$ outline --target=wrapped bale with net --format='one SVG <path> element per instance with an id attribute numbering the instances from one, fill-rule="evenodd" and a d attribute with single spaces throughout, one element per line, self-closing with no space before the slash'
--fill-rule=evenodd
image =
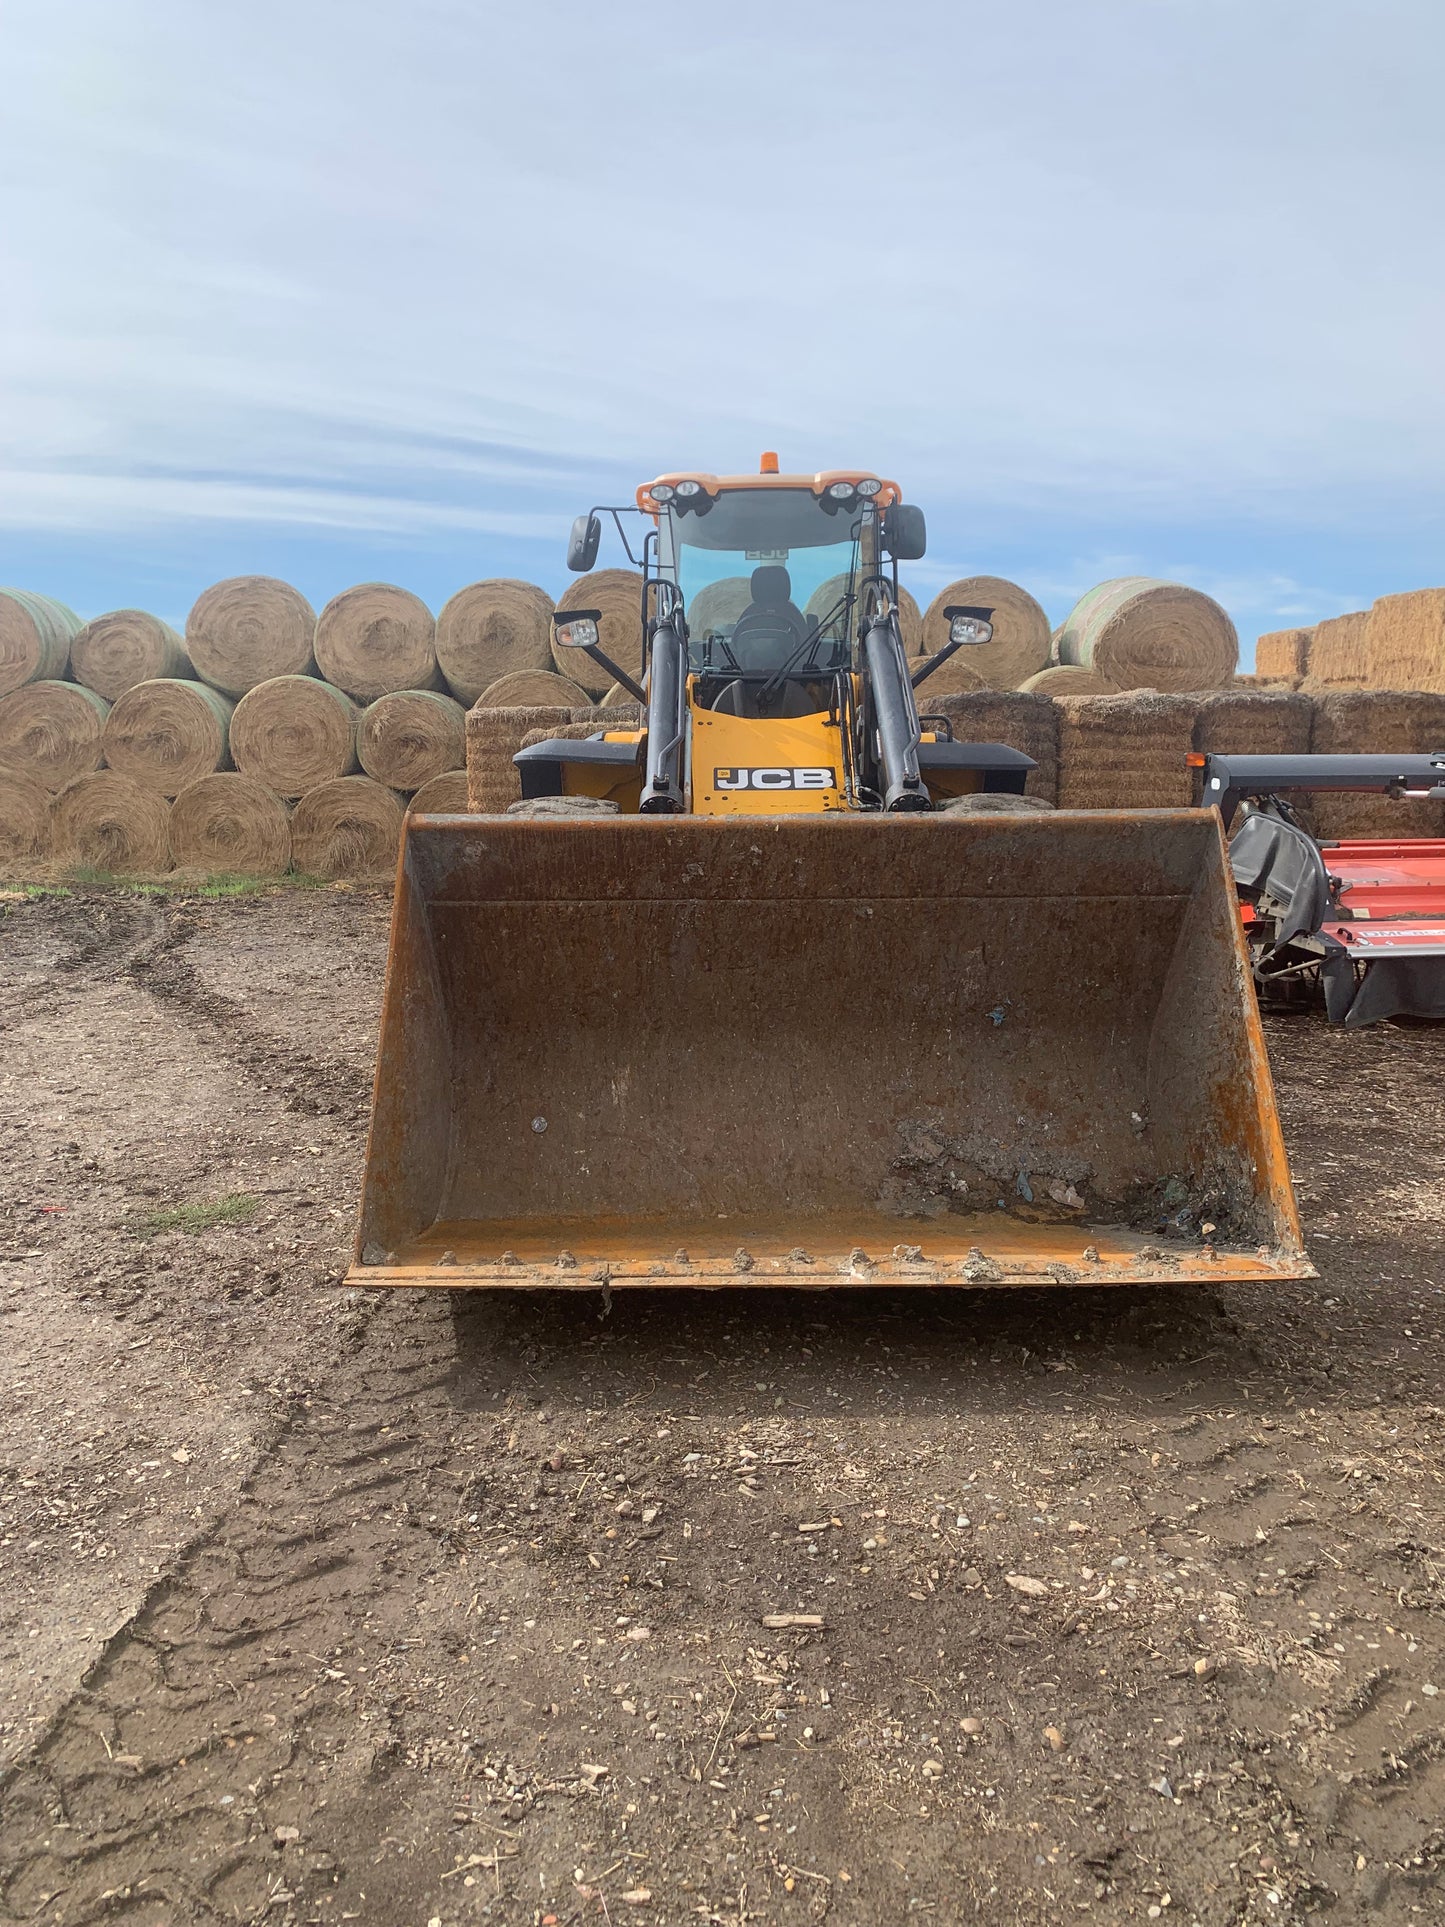
<path id="1" fill-rule="evenodd" d="M 1107 695 L 1120 693 L 1116 686 L 1093 670 L 1077 665 L 1052 665 L 1025 679 L 1019 686 L 1022 692 L 1051 697 Z"/>
<path id="2" fill-rule="evenodd" d="M 309 674 L 315 667 L 313 652 L 316 616 L 307 599 L 289 584 L 271 577 L 248 576 L 228 579 L 208 588 L 192 607 L 186 622 L 186 647 L 198 676 L 223 693 L 236 699 L 263 682 L 285 674 Z"/>
<path id="3" fill-rule="evenodd" d="M 362 704 L 394 691 L 436 688 L 441 679 L 435 648 L 436 620 L 424 602 L 407 590 L 391 584 L 365 583 L 348 589 L 330 600 L 317 618 L 314 643 L 315 664 L 322 677 Z"/>
<path id="4" fill-rule="evenodd" d="M 196 680 L 158 679 L 137 684 L 118 698 L 107 720 L 103 744 L 105 762 L 142 787 L 171 798 L 202 776 L 230 766 L 229 737 L 234 705 L 216 690 Z"/>
<path id="5" fill-rule="evenodd" d="M 395 868 L 403 818 L 403 801 L 395 793 L 365 776 L 351 774 L 321 784 L 299 799 L 291 818 L 293 864 L 299 873 L 324 878 L 390 876 Z"/>
<path id="6" fill-rule="evenodd" d="M 437 617 L 436 650 L 438 662 L 452 693 L 465 705 L 472 705 L 500 676 L 524 669 L 547 670 L 553 666 L 551 644 L 552 599 L 540 587 L 517 579 L 491 579 L 468 585 L 450 598 Z"/>
<path id="7" fill-rule="evenodd" d="M 413 792 L 443 773 L 463 767 L 465 758 L 465 710 L 452 698 L 435 691 L 405 690 L 383 696 L 364 710 L 357 727 L 357 755 L 365 774 L 397 791 Z"/>
<path id="8" fill-rule="evenodd" d="M 232 771 L 203 776 L 183 789 L 175 800 L 169 816 L 170 851 L 175 868 L 209 875 L 264 877 L 284 875 L 291 863 L 291 831 L 285 806 L 272 790 L 251 776 Z"/>
<path id="9" fill-rule="evenodd" d="M 1132 576 L 1099 584 L 1078 601 L 1060 629 L 1057 646 L 1060 662 L 1091 668 L 1120 689 L 1183 693 L 1227 687 L 1238 666 L 1238 638 L 1230 617 L 1213 599 L 1182 584 Z"/>
<path id="10" fill-rule="evenodd" d="M 231 726 L 231 751 L 236 767 L 288 799 L 356 770 L 357 707 L 343 691 L 315 678 L 297 675 L 274 678 L 254 688 L 237 704 Z"/>
<path id="11" fill-rule="evenodd" d="M 512 760 L 529 732 L 539 730 L 548 733 L 572 722 L 572 708 L 563 706 L 492 709 L 475 706 L 466 715 L 466 762 L 471 811 L 500 815 L 512 801 L 521 800 L 520 776 Z"/>
<path id="12" fill-rule="evenodd" d="M 599 643 L 602 651 L 623 669 L 636 675 L 642 655 L 642 574 L 629 570 L 609 567 L 580 577 L 570 584 L 556 605 L 559 613 L 588 609 L 600 610 Z M 614 678 L 578 649 L 563 649 L 553 643 L 553 664 L 560 673 L 581 684 L 588 697 L 601 698 Z"/>
<path id="13" fill-rule="evenodd" d="M 96 693 L 75 683 L 44 681 L 24 684 L 0 698 L 0 767 L 55 792 L 74 778 L 99 767 L 103 753 L 103 737 L 110 706 Z"/>
<path id="14" fill-rule="evenodd" d="M 13 588 L 0 588 L 0 696 L 32 681 L 61 679 L 66 674 L 72 641 L 82 628 L 81 618 L 61 602 L 48 597 Z"/>
<path id="15" fill-rule="evenodd" d="M 523 670 L 509 673 L 490 685 L 477 700 L 479 706 L 489 708 L 549 707 L 586 705 L 590 699 L 589 691 L 572 678 L 551 670 Z"/>
<path id="16" fill-rule="evenodd" d="M 1369 670 L 1366 643 L 1369 611 L 1357 611 L 1320 622 L 1312 631 L 1308 654 L 1308 668 L 1301 685 L 1309 691 L 1348 688 L 1364 689 L 1367 685 Z"/>
<path id="17" fill-rule="evenodd" d="M 1048 665 L 1051 633 L 1046 613 L 1030 593 L 1010 580 L 989 575 L 978 575 L 953 581 L 933 599 L 923 617 L 922 654 L 934 654 L 949 641 L 949 623 L 943 611 L 952 606 L 992 608 L 993 637 L 989 643 L 960 650 L 928 682 L 942 693 L 957 685 L 959 676 L 967 674 L 998 690 L 1016 690 L 1022 682 Z"/>
<path id="18" fill-rule="evenodd" d="M 464 768 L 441 773 L 433 777 L 413 794 L 407 807 L 408 813 L 431 814 L 462 814 L 471 813 L 468 799 L 467 774 Z"/>
<path id="19" fill-rule="evenodd" d="M 1377 688 L 1445 692 L 1445 588 L 1433 588 L 1379 598 L 1369 611 L 1365 650 L 1368 682 Z"/>
<path id="20" fill-rule="evenodd" d="M 1313 628 L 1293 628 L 1260 635 L 1256 642 L 1255 673 L 1259 679 L 1287 682 L 1296 687 L 1308 672 L 1309 654 Z"/>
<path id="21" fill-rule="evenodd" d="M 44 862 L 50 852 L 50 792 L 38 782 L 0 767 L 0 873 L 22 871 Z"/>
<path id="22" fill-rule="evenodd" d="M 80 629 L 71 645 L 70 661 L 73 677 L 112 703 L 139 683 L 161 679 L 194 680 L 195 671 L 180 635 L 161 619 L 138 609 L 122 609 L 99 616 Z"/>
<path id="23" fill-rule="evenodd" d="M 1187 759 L 1192 750 L 1198 698 L 1179 694 L 1142 691 L 1111 696 L 1067 697 L 1059 700 L 1059 763 L 1058 804 L 1061 809 L 1151 809 L 1189 806 L 1193 799 L 1193 774 Z"/>
<path id="24" fill-rule="evenodd" d="M 1317 754 L 1384 753 L 1399 751 L 1427 754 L 1445 750 L 1445 693 L 1384 690 L 1323 691 L 1314 698 L 1310 750 Z M 1316 835 L 1326 839 L 1445 837 L 1445 804 L 1427 800 L 1341 794 L 1314 794 L 1307 799 L 1309 817 Z"/>
<path id="25" fill-rule="evenodd" d="M 78 777 L 53 798 L 51 809 L 51 853 L 54 861 L 65 866 L 121 874 L 162 874 L 171 868 L 168 827 L 171 804 L 164 796 L 137 783 L 117 771 L 105 769 Z"/>
<path id="26" fill-rule="evenodd" d="M 986 690 L 952 693 L 934 700 L 929 696 L 934 678 L 929 678 L 916 693 L 921 716 L 940 715 L 947 719 L 956 742 L 1002 743 L 1032 757 L 1038 766 L 1028 777 L 1024 794 L 1054 805 L 1058 796 L 1058 710 L 1046 697 L 1024 692 Z"/>

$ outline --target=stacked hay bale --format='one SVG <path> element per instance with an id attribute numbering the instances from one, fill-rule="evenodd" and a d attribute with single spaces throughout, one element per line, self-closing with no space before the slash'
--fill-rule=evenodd
<path id="1" fill-rule="evenodd" d="M 359 877 L 388 877 L 394 872 L 402 827 L 405 799 L 364 775 L 347 775 L 319 784 L 301 797 L 291 817 L 292 854 L 297 871 L 321 878 Z"/>
<path id="2" fill-rule="evenodd" d="M 999 742 L 1030 755 L 1038 766 L 1027 778 L 1026 793 L 1053 804 L 1058 800 L 1059 774 L 1059 711 L 1047 697 L 1027 692 L 982 689 L 931 697 L 931 677 L 918 691 L 919 708 L 924 715 L 946 717 L 956 742 Z"/>
<path id="3" fill-rule="evenodd" d="M 1309 752 L 1314 708 L 1308 695 L 1288 691 L 1237 689 L 1207 693 L 1198 697 L 1193 739 L 1194 751 L 1205 754 L 1304 754 Z"/>
<path id="4" fill-rule="evenodd" d="M 1369 611 L 1357 611 L 1319 622 L 1311 633 L 1303 688 L 1312 691 L 1366 687 L 1368 680 L 1366 641 Z"/>
<path id="5" fill-rule="evenodd" d="M 1138 691 L 1110 696 L 1066 697 L 1059 699 L 1058 807 L 1094 809 L 1186 807 L 1192 802 L 1192 772 L 1187 759 L 1193 747 L 1197 697 L 1184 694 Z"/>
<path id="6" fill-rule="evenodd" d="M 195 671 L 181 637 L 161 619 L 138 609 L 123 609 L 99 616 L 81 627 L 70 647 L 70 670 L 76 681 L 88 687 L 112 703 L 139 683 L 154 680 L 195 679 Z"/>
<path id="7" fill-rule="evenodd" d="M 58 680 L 66 675 L 72 641 L 83 626 L 80 618 L 65 605 L 53 599 L 18 589 L 0 589 L 0 696 L 34 680 Z"/>
<path id="8" fill-rule="evenodd" d="M 1232 620 L 1213 599 L 1184 585 L 1131 576 L 1101 583 L 1080 599 L 1059 630 L 1057 645 L 1059 662 L 1089 668 L 1121 690 L 1150 690 L 1165 693 L 1185 693 L 1227 687 L 1238 664 L 1238 639 Z"/>
<path id="9" fill-rule="evenodd" d="M 102 758 L 102 740 L 111 706 L 99 695 L 78 684 L 47 680 L 27 682 L 0 698 L 0 769 L 56 792 L 76 777 L 99 768 Z"/>
<path id="10" fill-rule="evenodd" d="M 1320 693 L 1314 700 L 1310 750 L 1318 754 L 1385 753 L 1396 751 L 1424 753 L 1445 749 L 1445 692 L 1407 692 L 1388 690 L 1337 690 Z M 1320 837 L 1445 837 L 1445 805 L 1435 802 L 1342 794 L 1311 797 L 1312 826 Z"/>
<path id="11" fill-rule="evenodd" d="M 1025 679 L 1019 686 L 1022 691 L 1051 697 L 1104 695 L 1120 693 L 1116 686 L 1093 670 L 1079 665 L 1054 664 Z"/>
<path id="12" fill-rule="evenodd" d="M 1368 615 L 1365 651 L 1368 682 L 1376 688 L 1445 692 L 1445 588 L 1435 588 L 1378 598 Z"/>
<path id="13" fill-rule="evenodd" d="M 395 691 L 435 689 L 442 682 L 435 648 L 436 620 L 420 598 L 394 585 L 373 582 L 354 586 L 331 599 L 315 621 L 314 656 L 319 675 L 362 705 Z"/>
<path id="14" fill-rule="evenodd" d="M 1297 689 L 1308 673 L 1309 653 L 1313 630 L 1309 628 L 1293 628 L 1261 635 L 1256 642 L 1255 673 L 1258 680 L 1284 682 Z"/>
<path id="15" fill-rule="evenodd" d="M 38 782 L 0 768 L 0 872 L 26 874 L 44 863 L 51 853 L 50 793 Z"/>
<path id="16" fill-rule="evenodd" d="M 436 656 L 452 695 L 469 707 L 499 678 L 519 669 L 547 670 L 552 668 L 551 633 L 552 599 L 537 586 L 516 579 L 497 579 L 475 583 L 457 592 L 441 610 L 436 627 Z"/>
<path id="17" fill-rule="evenodd" d="M 342 690 L 330 684 L 297 674 L 270 678 L 251 689 L 236 706 L 231 725 L 231 746 L 236 768 L 266 785 L 282 798 L 296 799 L 315 787 L 357 770 L 357 706 Z"/>
<path id="18" fill-rule="evenodd" d="M 532 706 L 497 710 L 475 707 L 466 716 L 466 760 L 469 808 L 473 813 L 500 814 L 521 797 L 520 776 L 513 759 L 520 749 L 548 737 L 583 738 L 598 731 L 637 728 L 643 719 L 640 704 L 626 702 L 570 708 Z"/>
<path id="19" fill-rule="evenodd" d="M 445 774 L 463 770 L 465 758 L 466 713 L 457 700 L 434 691 L 404 690 L 382 696 L 365 710 L 356 729 L 356 749 L 359 762 L 366 774 L 392 790 L 415 793 Z"/>
<path id="20" fill-rule="evenodd" d="M 207 774 L 184 788 L 173 801 L 168 826 L 170 852 L 175 869 L 211 876 L 277 877 L 289 870 L 292 859 L 291 830 L 286 806 L 272 790 L 252 776 L 236 771 Z"/>
<path id="21" fill-rule="evenodd" d="M 162 678 L 136 683 L 116 700 L 107 719 L 101 745 L 107 766 L 158 795 L 171 799 L 203 776 L 231 767 L 229 740 L 234 703 L 199 680 Z"/>
<path id="22" fill-rule="evenodd" d="M 171 867 L 168 829 L 171 804 L 164 796 L 116 771 L 105 769 L 77 777 L 54 797 L 51 807 L 50 834 L 52 860 L 69 868 L 121 874 L 161 874 Z"/>

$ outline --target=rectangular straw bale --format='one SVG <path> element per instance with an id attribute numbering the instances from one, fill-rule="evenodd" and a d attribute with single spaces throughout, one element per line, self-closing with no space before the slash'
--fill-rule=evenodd
<path id="1" fill-rule="evenodd" d="M 1315 703 L 1306 693 L 1258 687 L 1201 694 L 1194 728 L 1193 749 L 1206 754 L 1304 754 L 1309 752 Z"/>
<path id="2" fill-rule="evenodd" d="M 1412 752 L 1423 753 L 1445 749 L 1445 693 L 1369 690 L 1329 692 L 1316 697 L 1310 749 L 1317 754 Z M 1423 801 L 1397 801 L 1384 797 L 1337 794 L 1306 798 L 1306 814 L 1317 835 L 1323 838 L 1373 837 L 1394 838 L 1445 836 L 1445 804 Z"/>
<path id="3" fill-rule="evenodd" d="M 1369 680 L 1366 641 L 1369 611 L 1358 611 L 1323 621 L 1315 626 L 1310 644 L 1304 686 L 1308 689 L 1365 688 Z"/>
<path id="4" fill-rule="evenodd" d="M 1367 678 L 1372 686 L 1388 690 L 1445 691 L 1445 588 L 1434 588 L 1378 598 L 1369 613 L 1366 637 Z"/>
<path id="5" fill-rule="evenodd" d="M 946 716 L 957 742 L 998 742 L 1031 756 L 1038 766 L 1027 778 L 1026 793 L 1052 803 L 1058 799 L 1058 711 L 1049 697 L 1028 692 L 983 689 L 943 695 L 930 700 L 926 681 L 915 693 L 921 715 Z"/>
<path id="6" fill-rule="evenodd" d="M 1187 807 L 1192 801 L 1193 773 L 1186 759 L 1193 747 L 1195 720 L 1202 697 L 1135 691 L 1114 696 L 1060 698 L 1058 803 L 1061 808 L 1138 808 Z"/>
<path id="7" fill-rule="evenodd" d="M 1262 635 L 1257 639 L 1255 655 L 1256 676 L 1263 680 L 1284 680 L 1296 683 L 1308 673 L 1309 652 L 1313 634 L 1311 628 L 1292 628 Z"/>
<path id="8" fill-rule="evenodd" d="M 466 756 L 468 783 L 468 806 L 471 811 L 493 814 L 502 813 L 510 803 L 521 799 L 520 776 L 512 760 L 530 731 L 553 732 L 571 722 L 571 707 L 532 706 L 509 708 L 483 708 L 477 704 L 468 711 L 466 721 Z"/>
<path id="9" fill-rule="evenodd" d="M 603 706 L 595 705 L 573 708 L 570 713 L 571 723 L 587 723 L 591 730 L 624 730 L 637 728 L 643 721 L 642 705 L 634 701 Z"/>

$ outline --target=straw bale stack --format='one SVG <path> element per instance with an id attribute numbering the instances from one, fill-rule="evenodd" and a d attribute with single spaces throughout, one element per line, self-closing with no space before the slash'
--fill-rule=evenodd
<path id="1" fill-rule="evenodd" d="M 927 715 L 942 715 L 948 718 L 956 742 L 999 742 L 1032 756 L 1039 767 L 1028 776 L 1025 793 L 1050 803 L 1057 801 L 1059 773 L 1058 750 L 1058 710 L 1046 697 L 1024 692 L 987 690 L 950 694 L 937 701 L 925 701 L 931 684 L 926 682 L 918 692 L 920 712 Z"/>
<path id="2" fill-rule="evenodd" d="M 72 640 L 82 627 L 81 617 L 57 600 L 10 587 L 0 589 L 0 696 L 32 681 L 63 678 L 66 673 Z"/>
<path id="3" fill-rule="evenodd" d="M 585 705 L 590 699 L 590 691 L 572 678 L 552 670 L 522 670 L 512 672 L 497 679 L 476 699 L 480 706 L 490 708 L 545 707 Z"/>
<path id="4" fill-rule="evenodd" d="M 456 700 L 435 691 L 407 690 L 384 695 L 366 709 L 359 720 L 356 739 L 357 755 L 363 772 L 390 788 L 409 793 L 465 763 L 465 711 Z"/>
<path id="5" fill-rule="evenodd" d="M 1068 697 L 1059 700 L 1059 807 L 1092 809 L 1184 807 L 1192 803 L 1192 772 L 1186 759 L 1192 749 L 1197 697 L 1149 691 L 1106 696 Z"/>
<path id="6" fill-rule="evenodd" d="M 224 580 L 203 592 L 187 615 L 186 647 L 199 677 L 226 695 L 238 698 L 260 683 L 281 675 L 310 673 L 315 667 L 312 650 L 317 618 L 308 601 L 296 589 L 274 577 L 247 576 Z"/>
<path id="7" fill-rule="evenodd" d="M 413 794 L 408 805 L 408 813 L 463 814 L 471 812 L 468 798 L 467 775 L 465 768 L 443 772 L 433 777 Z"/>
<path id="8" fill-rule="evenodd" d="M 1001 690 L 1012 690 L 1049 663 L 1050 629 L 1047 615 L 1032 595 L 1012 581 L 987 574 L 957 579 L 935 596 L 923 618 L 922 652 L 930 655 L 948 644 L 949 636 L 944 610 L 953 605 L 992 607 L 994 635 L 988 644 L 963 648 L 930 681 L 930 685 L 944 683 L 956 665 L 963 665 L 988 686 Z"/>
<path id="9" fill-rule="evenodd" d="M 438 663 L 455 697 L 469 706 L 502 675 L 522 669 L 548 670 L 552 665 L 551 634 L 552 600 L 541 587 L 515 579 L 492 579 L 471 584 L 450 597 L 437 618 L 435 646 Z"/>
<path id="10" fill-rule="evenodd" d="M 1445 692 L 1445 588 L 1435 588 L 1378 598 L 1369 613 L 1366 640 L 1367 680 L 1378 688 Z"/>
<path id="11" fill-rule="evenodd" d="M 615 568 L 596 571 L 572 582 L 557 603 L 558 613 L 594 608 L 602 612 L 599 641 L 602 651 L 621 667 L 634 674 L 641 657 L 642 640 L 641 611 L 643 577 L 637 572 Z M 588 695 L 599 699 L 611 684 L 612 677 L 578 649 L 563 649 L 553 643 L 552 653 L 556 669 L 581 684 Z"/>
<path id="12" fill-rule="evenodd" d="M 119 772 L 107 769 L 79 776 L 56 795 L 51 804 L 52 859 L 60 864 L 110 873 L 159 874 L 171 868 L 168 827 L 171 804 L 163 795 L 143 787 Z"/>
<path id="13" fill-rule="evenodd" d="M 1313 703 L 1309 695 L 1285 690 L 1229 689 L 1198 696 L 1193 742 L 1194 751 L 1207 754 L 1304 754 L 1309 752 L 1313 719 Z"/>
<path id="14" fill-rule="evenodd" d="M 102 760 L 102 739 L 110 706 L 97 693 L 72 682 L 40 681 L 23 684 L 0 698 L 0 768 L 27 778 L 54 792 L 76 777 L 99 767 Z"/>
<path id="15" fill-rule="evenodd" d="M 1315 697 L 1310 749 L 1317 754 L 1412 752 L 1425 753 L 1445 749 L 1445 693 L 1371 690 L 1327 691 Z M 1445 805 L 1424 801 L 1396 801 L 1385 797 L 1321 795 L 1309 798 L 1310 814 L 1317 835 L 1328 838 L 1367 837 L 1445 837 Z"/>
<path id="16" fill-rule="evenodd" d="M 1370 677 L 1366 645 L 1369 611 L 1357 611 L 1320 622 L 1311 633 L 1306 674 L 1302 686 L 1308 690 L 1366 687 Z"/>
<path id="17" fill-rule="evenodd" d="M 170 851 L 175 868 L 211 875 L 246 876 L 280 876 L 290 867 L 292 851 L 290 826 L 285 806 L 272 790 L 251 776 L 232 771 L 207 774 L 185 787 L 175 799 L 169 818 Z"/>
<path id="18" fill-rule="evenodd" d="M 50 794 L 43 785 L 30 778 L 0 769 L 0 868 L 23 867 L 44 861 L 50 850 Z"/>
<path id="19" fill-rule="evenodd" d="M 1025 679 L 1018 687 L 1024 692 L 1053 697 L 1105 695 L 1121 693 L 1116 686 L 1093 670 L 1079 665 L 1054 664 Z"/>
<path id="20" fill-rule="evenodd" d="M 1313 632 L 1312 628 L 1292 628 L 1259 636 L 1256 643 L 1255 672 L 1260 679 L 1287 681 L 1296 686 L 1308 672 L 1309 654 Z"/>
<path id="21" fill-rule="evenodd" d="M 1131 576 L 1102 583 L 1081 598 L 1062 625 L 1057 644 L 1060 662 L 1090 667 L 1122 690 L 1143 689 L 1172 694 L 1227 687 L 1238 665 L 1238 640 L 1234 625 L 1224 610 L 1209 597 L 1184 585 Z"/>
<path id="22" fill-rule="evenodd" d="M 288 799 L 298 797 L 333 779 L 345 776 L 356 769 L 357 707 L 343 691 L 318 679 L 299 675 L 272 678 L 251 690 L 236 707 L 231 726 L 231 751 L 236 767 Z"/>
<path id="23" fill-rule="evenodd" d="M 529 731 L 551 731 L 572 721 L 572 710 L 567 707 L 524 707 L 496 710 L 477 706 L 468 711 L 466 722 L 466 763 L 468 775 L 469 808 L 474 812 L 501 814 L 511 802 L 521 799 L 520 777 L 512 760 Z"/>
<path id="24" fill-rule="evenodd" d="M 403 819 L 403 801 L 393 791 L 363 775 L 347 775 L 323 783 L 306 793 L 297 804 L 291 818 L 293 862 L 299 873 L 325 878 L 390 875 L 395 869 Z"/>
<path id="25" fill-rule="evenodd" d="M 106 763 L 145 789 L 170 798 L 203 776 L 230 767 L 229 735 L 235 704 L 205 683 L 182 679 L 155 679 L 136 684 L 115 702 L 106 724 L 102 748 Z"/>
<path id="26" fill-rule="evenodd" d="M 81 628 L 71 644 L 70 664 L 73 677 L 112 703 L 138 683 L 159 679 L 194 679 L 195 672 L 181 637 L 160 618 L 138 609 L 121 609 L 97 617 Z"/>
<path id="27" fill-rule="evenodd" d="M 369 582 L 351 588 L 330 599 L 317 619 L 314 643 L 315 664 L 323 677 L 363 705 L 393 691 L 438 688 L 442 682 L 435 649 L 436 621 L 424 602 L 409 591 L 391 584 Z"/>
<path id="28" fill-rule="evenodd" d="M 625 730 L 640 726 L 644 720 L 643 706 L 624 693 L 622 700 L 615 704 L 588 705 L 572 709 L 569 720 L 573 723 L 586 723 L 593 732 L 598 730 L 609 731 Z"/>

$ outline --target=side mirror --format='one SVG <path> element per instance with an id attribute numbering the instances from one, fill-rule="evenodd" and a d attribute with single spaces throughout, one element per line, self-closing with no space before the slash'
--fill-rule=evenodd
<path id="1" fill-rule="evenodd" d="M 994 632 L 991 620 L 992 608 L 965 606 L 948 606 L 943 613 L 949 624 L 949 641 L 953 648 L 982 645 L 991 640 Z"/>
<path id="2" fill-rule="evenodd" d="M 926 551 L 926 522 L 922 509 L 916 505 L 898 503 L 885 510 L 882 544 L 885 551 L 898 561 L 916 561 L 922 559 Z"/>
<path id="3" fill-rule="evenodd" d="M 592 649 L 599 644 L 601 612 L 597 610 L 579 610 L 566 612 L 556 612 L 552 618 L 555 643 L 564 648 Z M 595 558 L 595 543 L 592 552 Z"/>
<path id="4" fill-rule="evenodd" d="M 602 533 L 600 518 L 594 513 L 577 516 L 573 523 L 567 550 L 567 566 L 570 571 L 581 574 L 589 572 L 595 566 Z"/>

